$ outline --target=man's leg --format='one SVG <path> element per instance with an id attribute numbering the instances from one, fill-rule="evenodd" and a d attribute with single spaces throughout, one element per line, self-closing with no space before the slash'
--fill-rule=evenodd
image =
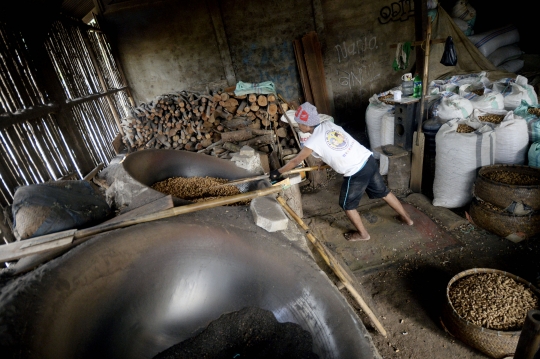
<path id="1" fill-rule="evenodd" d="M 370 236 L 364 226 L 362 222 L 360 215 L 355 208 L 351 210 L 345 210 L 346 215 L 358 231 L 358 232 L 345 233 L 345 238 L 350 241 L 366 241 L 370 239 Z"/>
<path id="2" fill-rule="evenodd" d="M 391 192 L 387 195 L 387 196 L 382 198 L 398 213 L 398 214 L 402 222 L 408 225 L 412 225 L 414 224 L 408 213 L 405 210 L 398 198 Z"/>

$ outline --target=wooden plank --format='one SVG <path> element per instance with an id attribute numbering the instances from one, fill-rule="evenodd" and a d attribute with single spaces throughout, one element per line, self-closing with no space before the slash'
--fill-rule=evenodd
<path id="1" fill-rule="evenodd" d="M 432 44 L 445 43 L 446 41 L 446 39 L 434 39 L 429 43 Z M 416 42 L 412 42 L 411 45 L 412 47 L 424 44 L 425 41 L 414 41 Z M 399 44 L 392 44 L 388 46 L 391 48 L 397 48 L 397 45 Z"/>
<path id="2" fill-rule="evenodd" d="M 57 249 L 65 247 L 72 243 L 76 229 L 72 229 L 61 232 L 54 233 L 11 243 L 0 246 L 0 262 L 7 262 L 31 255 L 41 253 L 53 249 Z"/>
<path id="3" fill-rule="evenodd" d="M 318 112 L 322 114 L 330 114 L 330 109 L 323 64 L 322 61 L 322 55 L 320 45 L 318 41 L 316 32 L 312 31 L 303 37 L 302 41 L 307 69 L 314 100 L 314 104 L 317 108 Z"/>
<path id="4" fill-rule="evenodd" d="M 227 84 L 231 86 L 236 84 L 236 78 L 233 66 L 228 43 L 226 34 L 224 29 L 224 25 L 219 6 L 219 2 L 216 0 L 208 0 L 207 2 L 214 30 L 216 37 L 218 47 L 221 57 L 222 63 L 227 81 Z"/>
<path id="5" fill-rule="evenodd" d="M 305 101 L 314 104 L 313 95 L 311 89 L 311 84 L 310 86 L 308 72 L 306 66 L 302 44 L 301 40 L 294 40 L 293 44 L 296 60 L 297 65 L 299 73 Z"/>

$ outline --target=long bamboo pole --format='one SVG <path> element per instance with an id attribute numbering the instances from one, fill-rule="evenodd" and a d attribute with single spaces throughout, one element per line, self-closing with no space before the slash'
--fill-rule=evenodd
<path id="1" fill-rule="evenodd" d="M 72 248 L 82 243 L 95 235 L 112 230 L 126 227 L 137 224 L 154 221 L 179 215 L 239 202 L 280 192 L 281 191 L 290 187 L 290 181 L 288 178 L 267 188 L 257 190 L 207 201 L 190 204 L 172 208 L 131 219 L 127 219 L 123 221 L 103 224 L 84 229 L 78 230 L 70 237 L 73 241 L 61 248 L 50 248 L 38 253 L 28 256 L 27 253 L 22 253 L 18 258 L 22 258 L 19 262 L 10 267 L 10 273 L 15 274 L 19 274 L 28 271 L 41 264 L 58 256 Z M 0 246 L 0 251 L 9 249 L 12 244 Z"/>
<path id="2" fill-rule="evenodd" d="M 333 255 L 324 244 L 323 244 L 311 233 L 309 228 L 295 212 L 290 207 L 282 197 L 277 197 L 278 201 L 282 206 L 296 221 L 306 232 L 306 236 L 315 247 L 329 266 L 339 278 L 352 296 L 372 321 L 379 332 L 381 334 L 385 337 L 387 337 L 386 331 L 375 315 L 360 295 L 354 286 L 355 278 L 351 278 L 342 265 Z"/>

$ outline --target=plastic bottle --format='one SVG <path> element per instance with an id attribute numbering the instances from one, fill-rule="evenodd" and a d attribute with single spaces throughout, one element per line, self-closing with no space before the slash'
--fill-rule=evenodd
<path id="1" fill-rule="evenodd" d="M 413 97 L 418 98 L 420 98 L 422 95 L 422 80 L 417 72 L 413 80 Z"/>

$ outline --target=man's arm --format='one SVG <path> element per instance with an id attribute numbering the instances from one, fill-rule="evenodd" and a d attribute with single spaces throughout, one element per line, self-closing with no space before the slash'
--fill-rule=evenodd
<path id="1" fill-rule="evenodd" d="M 297 166 L 306 158 L 313 152 L 310 148 L 304 146 L 300 152 L 285 165 L 278 169 L 270 172 L 270 179 L 273 180 L 277 180 L 280 176 L 280 174 L 288 171 L 293 169 Z"/>
<path id="2" fill-rule="evenodd" d="M 304 146 L 300 152 L 285 165 L 277 170 L 281 173 L 283 173 L 293 169 L 297 166 L 313 152 L 310 148 Z"/>

